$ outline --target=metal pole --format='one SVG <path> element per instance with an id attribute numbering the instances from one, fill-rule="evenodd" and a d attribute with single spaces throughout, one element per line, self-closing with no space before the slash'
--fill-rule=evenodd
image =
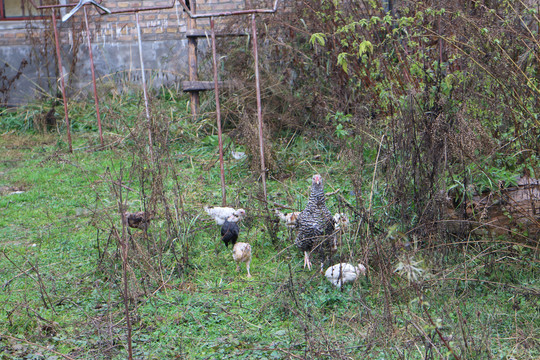
<path id="1" fill-rule="evenodd" d="M 261 100 L 260 81 L 259 77 L 258 56 L 257 36 L 255 14 L 252 14 L 252 24 L 253 42 L 253 46 L 255 69 L 256 92 L 257 106 L 258 123 L 259 139 L 260 155 L 261 169 L 261 175 L 262 179 L 264 196 L 267 201 L 266 176 L 266 168 L 264 158 L 264 145 L 263 132 L 262 113 Z"/>
<path id="2" fill-rule="evenodd" d="M 196 14 L 188 8 L 184 0 L 178 0 L 190 17 L 195 19 L 197 18 L 220 17 L 224 16 L 245 15 L 258 13 L 263 14 L 268 14 L 275 13 L 277 10 L 279 0 L 275 0 L 273 7 L 274 8 L 256 9 L 239 10 L 233 11 L 228 11 L 212 13 L 209 12 L 200 14 Z M 120 11 L 126 11 L 125 9 Z M 116 13 L 113 10 L 112 13 Z"/>
<path id="3" fill-rule="evenodd" d="M 58 64 L 62 95 L 63 99 L 65 116 L 65 120 L 67 131 L 67 137 L 68 141 L 69 151 L 71 153 L 73 152 L 72 145 L 71 135 L 70 130 L 70 124 L 68 114 L 67 103 L 67 99 L 65 87 L 65 83 L 64 79 L 59 42 L 59 38 L 56 19 L 55 13 L 57 11 L 53 9 L 51 13 L 52 15 L 52 19 L 54 30 L 55 41 Z"/>
<path id="4" fill-rule="evenodd" d="M 224 175 L 223 145 L 222 138 L 221 118 L 219 96 L 218 78 L 217 65 L 217 58 L 215 40 L 214 18 L 210 18 L 212 47 L 213 59 L 214 81 L 214 87 L 216 106 L 216 110 L 218 133 L 219 156 L 220 164 L 220 172 L 222 192 L 222 205 L 225 206 L 226 204 L 226 193 Z"/>
<path id="5" fill-rule="evenodd" d="M 143 92 L 145 104 L 146 115 L 148 122 L 148 131 L 149 147 L 150 157 L 153 162 L 153 148 L 152 133 L 151 120 L 149 110 L 147 90 L 145 76 L 145 71 L 143 58 L 141 34 L 139 19 L 139 14 L 137 11 L 136 15 L 136 21 L 138 37 L 138 42 L 140 58 L 142 78 Z"/>
<path id="6" fill-rule="evenodd" d="M 198 71 L 197 48 L 197 39 L 193 37 L 188 37 L 188 59 L 189 81 L 198 81 Z M 199 113 L 200 101 L 200 95 L 198 91 L 190 91 L 190 105 L 192 116 L 195 121 Z M 197 29 L 197 24 L 196 19 L 188 16 L 187 23 L 189 29 Z M 191 12 L 194 13 L 196 12 L 196 0 L 191 0 L 190 2 Z"/>
<path id="7" fill-rule="evenodd" d="M 97 92 L 95 71 L 91 41 L 90 32 L 87 13 L 86 6 L 83 6 L 85 23 L 87 35 L 87 39 L 89 52 L 92 79 L 95 104 L 98 127 L 101 146 L 103 147 L 104 145 L 102 130 L 99 103 Z"/>
<path id="8" fill-rule="evenodd" d="M 269 14 L 276 13 L 278 6 L 279 0 L 275 0 L 274 4 L 272 8 L 263 8 L 229 11 L 211 13 L 211 12 L 196 14 L 195 7 L 193 6 L 193 2 L 190 1 L 191 10 L 184 0 L 177 0 L 191 19 L 217 17 L 223 17 L 241 15 L 247 15 L 256 13 L 261 14 Z M 154 11 L 174 8 L 176 0 L 172 0 L 171 5 L 138 7 L 126 8 L 121 8 L 117 10 L 110 10 L 110 14 L 115 14 L 130 13 L 144 11 Z M 66 7 L 73 6 L 76 4 L 70 4 L 66 5 L 57 5 L 57 7 Z M 52 6 L 38 6 L 34 5 L 37 9 L 47 8 Z M 27 0 L 29 1 L 33 3 L 33 0 Z M 105 15 L 104 13 L 99 15 Z"/>

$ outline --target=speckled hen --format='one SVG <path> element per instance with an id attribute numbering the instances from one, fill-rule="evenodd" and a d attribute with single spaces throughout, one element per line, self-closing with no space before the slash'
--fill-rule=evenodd
<path id="1" fill-rule="evenodd" d="M 315 250 L 321 254 L 324 260 L 320 263 L 322 267 L 335 242 L 335 233 L 334 220 L 332 215 L 326 206 L 325 199 L 323 180 L 319 174 L 313 176 L 311 190 L 307 206 L 299 215 L 297 219 L 297 237 L 295 241 L 296 246 L 304 253 L 304 268 L 307 266 L 311 271 L 310 253 Z"/>

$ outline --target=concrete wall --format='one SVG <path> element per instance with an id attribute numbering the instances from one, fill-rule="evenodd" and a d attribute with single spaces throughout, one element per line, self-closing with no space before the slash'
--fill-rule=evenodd
<path id="1" fill-rule="evenodd" d="M 50 17 L 43 20 L 0 22 L 0 103 L 15 105 L 26 103 L 40 97 L 42 93 L 53 93 L 58 76 L 52 22 Z M 185 35 L 187 28 L 187 16 L 176 1 L 176 6 L 171 9 L 147 12 L 141 12 L 139 16 L 144 62 L 147 80 L 151 85 L 156 86 L 163 84 L 180 87 L 181 81 L 188 80 L 187 39 Z M 92 45 L 96 74 L 100 84 L 106 83 L 110 89 L 111 81 L 118 87 L 131 82 L 140 83 L 140 65 L 135 14 L 121 14 L 101 16 L 91 7 L 87 6 L 92 37 Z M 62 61 L 71 96 L 92 91 L 91 82 L 91 74 L 83 13 L 82 9 L 65 23 L 58 19 L 58 27 L 61 44 Z M 240 9 L 244 9 L 245 0 L 198 0 L 197 5 L 197 13 Z M 146 6 L 167 6 L 172 4 L 172 0 L 139 1 L 129 0 L 116 2 L 104 0 L 102 4 L 112 10 Z M 238 18 L 221 18 L 216 21 L 217 28 L 225 26 L 226 21 L 238 21 Z M 199 40 L 199 51 L 204 53 L 208 47 L 206 39 Z M 199 28 L 207 28 L 209 21 L 203 18 L 196 23 Z M 19 76 L 17 71 L 23 62 L 27 62 Z M 209 78 L 201 72 L 201 79 Z"/>
<path id="2" fill-rule="evenodd" d="M 49 88 L 49 81 L 55 82 L 54 58 L 46 54 L 40 53 L 32 44 L 28 36 L 26 27 L 24 22 L 20 21 L 14 22 L 0 22 L 0 105 L 25 103 L 35 98 L 37 93 Z"/>

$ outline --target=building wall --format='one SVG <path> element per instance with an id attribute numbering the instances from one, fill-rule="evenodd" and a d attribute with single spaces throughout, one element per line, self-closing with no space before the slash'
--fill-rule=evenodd
<path id="1" fill-rule="evenodd" d="M 0 104 L 17 105 L 31 101 L 43 93 L 50 93 L 58 78 L 52 21 L 50 15 L 43 20 L 0 22 L 0 96 Z M 185 35 L 187 28 L 187 15 L 176 0 L 171 9 L 139 12 L 139 21 L 141 33 L 142 50 L 147 81 L 154 86 L 163 84 L 181 87 L 181 82 L 188 79 L 187 39 Z M 138 41 L 135 14 L 131 13 L 100 16 L 92 6 L 87 6 L 91 32 L 92 49 L 98 85 L 107 84 L 104 88 L 111 89 L 111 84 L 118 87 L 131 83 L 139 84 L 141 79 Z M 91 73 L 83 12 L 81 8 L 77 13 L 64 23 L 59 18 L 57 26 L 61 45 L 62 61 L 70 96 L 91 92 Z M 102 5 L 112 10 L 121 10 L 142 7 L 171 6 L 173 0 L 131 0 L 119 1 L 103 0 Z M 244 9 L 245 0 L 198 0 L 197 5 L 197 13 Z M 199 52 L 206 52 L 208 42 L 204 38 L 198 41 Z M 230 17 L 216 20 L 218 30 L 228 21 L 238 21 Z M 200 28 L 208 27 L 209 19 L 198 19 L 196 25 Z M 70 9 L 60 11 L 62 15 Z"/>

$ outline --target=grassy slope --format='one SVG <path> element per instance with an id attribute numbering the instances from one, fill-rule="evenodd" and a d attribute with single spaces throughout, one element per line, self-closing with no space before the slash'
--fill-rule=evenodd
<path id="1" fill-rule="evenodd" d="M 214 146 L 199 139 L 185 137 L 176 143 L 172 155 L 183 195 L 185 215 L 180 219 L 181 236 L 175 241 L 178 253 L 185 243 L 189 244 L 189 267 L 180 273 L 173 271 L 178 264 L 170 251 L 159 256 L 133 252 L 131 315 L 135 358 L 154 359 L 172 358 L 215 359 L 230 357 L 251 359 L 310 358 L 397 358 L 450 357 L 450 353 L 435 331 L 435 326 L 462 358 L 500 358 L 509 355 L 532 359 L 538 356 L 539 300 L 519 289 L 538 286 L 538 266 L 516 258 L 505 262 L 506 269 L 496 266 L 486 272 L 482 256 L 472 253 L 447 255 L 431 260 L 432 253 L 418 254 L 431 276 L 421 288 L 411 286 L 396 274 L 383 274 L 377 267 L 370 267 L 369 276 L 343 292 L 336 291 L 315 272 L 301 270 L 302 258 L 282 228 L 277 243 L 272 243 L 258 203 L 254 200 L 259 188 L 245 161 L 234 161 L 227 156 L 226 167 L 229 203 L 242 205 L 252 216 L 245 222 L 241 238 L 254 246 L 253 280 L 236 273 L 231 256 L 218 239 L 218 227 L 203 220 L 202 204 L 220 204 L 219 170 Z M 129 178 L 134 156 L 128 147 L 121 146 L 107 151 L 75 151 L 72 155 L 59 150 L 57 137 L 17 135 L 2 135 L 1 186 L 23 188 L 25 193 L 0 195 L 0 333 L 28 341 L 0 337 L 0 347 L 7 358 L 20 358 L 29 354 L 53 355 L 27 343 L 38 343 L 75 358 L 126 358 L 126 332 L 121 291 L 121 263 L 114 240 L 107 246 L 107 232 L 113 224 L 120 226 L 116 202 L 106 178 L 107 169 L 116 177 L 122 168 L 131 188 L 138 189 L 136 176 Z M 330 173 L 326 191 L 348 188 L 347 178 L 342 175 L 334 154 L 321 144 L 307 144 L 299 140 L 284 154 L 278 153 L 297 174 L 284 182 L 268 181 L 269 199 L 301 208 L 308 191 L 308 179 L 313 172 Z M 349 234 L 344 240 L 354 257 L 364 253 L 370 259 L 375 251 L 370 242 Z M 150 227 L 150 236 L 158 240 L 166 237 L 164 220 L 159 218 Z M 96 138 L 77 133 L 75 147 L 84 148 Z M 131 193 L 127 203 L 133 208 L 140 206 L 139 196 Z M 488 282 L 444 280 L 445 275 L 451 278 L 479 278 Z M 391 281 L 392 292 L 385 291 L 384 281 Z M 329 199 L 330 210 L 337 210 L 336 201 Z M 142 233 L 134 234 L 143 248 Z M 173 182 L 169 176 L 164 182 L 171 189 Z M 98 249 L 107 255 L 100 260 Z M 394 265 L 398 259 L 387 259 Z"/>

